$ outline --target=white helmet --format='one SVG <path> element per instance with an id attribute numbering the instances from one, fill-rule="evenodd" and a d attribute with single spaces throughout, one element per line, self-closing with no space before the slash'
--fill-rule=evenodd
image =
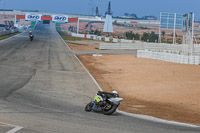
<path id="1" fill-rule="evenodd" d="M 113 94 L 118 94 L 118 92 L 116 91 L 112 91 Z"/>

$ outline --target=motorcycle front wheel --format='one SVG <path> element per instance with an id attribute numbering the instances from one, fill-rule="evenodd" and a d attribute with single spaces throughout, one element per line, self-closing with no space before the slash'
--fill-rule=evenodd
<path id="1" fill-rule="evenodd" d="M 94 104 L 95 103 L 91 102 L 87 104 L 85 108 L 85 111 L 89 112 L 92 111 L 92 108 Z"/>

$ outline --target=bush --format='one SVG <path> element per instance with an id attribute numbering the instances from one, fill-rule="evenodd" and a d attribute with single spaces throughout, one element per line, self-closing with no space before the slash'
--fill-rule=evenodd
<path id="1" fill-rule="evenodd" d="M 132 39 L 136 40 L 139 40 L 140 39 L 140 35 L 137 33 L 135 34 L 131 31 L 129 32 L 124 33 L 126 34 L 126 38 L 130 40 L 134 40 Z"/>
<path id="2" fill-rule="evenodd" d="M 95 35 L 100 36 L 101 36 L 101 31 L 97 30 L 95 30 L 94 33 Z"/>
<path id="3" fill-rule="evenodd" d="M 158 35 L 155 34 L 155 32 L 148 33 L 144 32 L 141 39 L 144 41 L 149 42 L 156 42 L 154 41 L 158 40 Z"/>

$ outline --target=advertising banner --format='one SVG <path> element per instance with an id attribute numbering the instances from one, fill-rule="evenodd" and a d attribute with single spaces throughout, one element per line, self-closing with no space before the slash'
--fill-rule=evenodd
<path id="1" fill-rule="evenodd" d="M 43 15 L 37 14 L 26 14 L 25 16 L 25 20 L 32 21 L 40 21 L 41 20 L 41 16 Z"/>
<path id="2" fill-rule="evenodd" d="M 57 22 L 62 22 L 67 23 L 68 21 L 68 16 L 58 15 L 52 15 L 52 21 Z"/>
<path id="3" fill-rule="evenodd" d="M 182 30 L 183 26 L 183 14 L 175 13 L 160 13 L 160 28 L 163 29 L 168 29 L 172 30 L 174 29 L 178 30 Z"/>

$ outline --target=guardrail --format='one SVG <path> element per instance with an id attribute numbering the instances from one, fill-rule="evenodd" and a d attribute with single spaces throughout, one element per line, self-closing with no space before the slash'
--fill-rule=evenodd
<path id="1" fill-rule="evenodd" d="M 84 38 L 96 40 L 102 40 L 102 37 L 100 36 L 88 34 L 80 34 L 69 32 L 67 32 L 71 34 L 71 36 L 76 37 Z"/>
<path id="2" fill-rule="evenodd" d="M 72 35 L 70 36 L 77 37 L 84 38 L 96 40 L 101 40 L 102 41 L 104 37 L 104 41 L 107 42 L 113 42 L 118 43 L 116 42 L 121 43 L 131 43 L 135 42 L 132 40 L 120 39 L 108 37 L 99 36 L 90 34 L 79 34 L 68 31 L 66 31 Z"/>

